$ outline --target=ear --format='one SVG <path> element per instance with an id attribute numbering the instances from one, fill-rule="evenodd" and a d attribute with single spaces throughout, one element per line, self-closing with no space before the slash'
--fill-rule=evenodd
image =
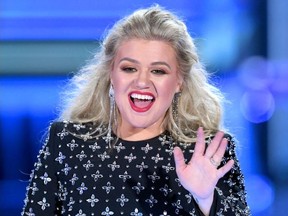
<path id="1" fill-rule="evenodd" d="M 177 80 L 177 85 L 175 94 L 176 93 L 177 93 L 182 91 L 183 79 L 183 78 L 179 76 Z"/>
<path id="2" fill-rule="evenodd" d="M 112 76 L 112 71 L 110 71 L 109 77 L 110 81 L 110 83 L 113 87 L 114 84 Z"/>

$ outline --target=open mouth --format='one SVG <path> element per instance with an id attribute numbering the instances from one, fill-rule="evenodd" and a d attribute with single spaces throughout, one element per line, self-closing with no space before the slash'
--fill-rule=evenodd
<path id="1" fill-rule="evenodd" d="M 147 94 L 143 94 L 133 93 L 130 95 L 130 99 L 132 108 L 133 109 L 138 112 L 144 112 L 150 109 L 150 108 L 155 100 L 155 97 L 153 95 Z"/>

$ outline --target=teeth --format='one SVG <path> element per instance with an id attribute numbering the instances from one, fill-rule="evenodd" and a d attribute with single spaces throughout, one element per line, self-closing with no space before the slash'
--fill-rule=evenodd
<path id="1" fill-rule="evenodd" d="M 149 95 L 143 95 L 134 93 L 132 95 L 131 93 L 131 97 L 134 99 L 145 100 L 153 100 L 153 97 Z"/>

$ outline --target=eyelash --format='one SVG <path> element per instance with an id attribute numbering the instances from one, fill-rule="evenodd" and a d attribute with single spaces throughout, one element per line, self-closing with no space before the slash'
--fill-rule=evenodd
<path id="1" fill-rule="evenodd" d="M 163 74 L 167 74 L 165 70 L 160 69 L 156 69 L 151 71 L 153 72 L 151 73 L 161 75 Z"/>
<path id="2" fill-rule="evenodd" d="M 137 71 L 137 69 L 132 67 L 124 67 L 120 69 L 123 70 L 123 71 L 128 73 L 132 73 Z M 164 70 L 160 69 L 157 69 L 150 71 L 154 74 L 159 75 L 166 74 L 168 73 Z"/>
<path id="3" fill-rule="evenodd" d="M 135 68 L 131 67 L 124 67 L 120 69 L 128 73 L 132 73 L 137 71 Z"/>

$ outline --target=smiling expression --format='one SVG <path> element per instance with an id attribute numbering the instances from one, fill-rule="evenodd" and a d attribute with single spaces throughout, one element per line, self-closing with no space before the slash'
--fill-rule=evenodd
<path id="1" fill-rule="evenodd" d="M 153 40 L 133 39 L 121 43 L 116 54 L 113 65 L 111 75 L 111 80 L 115 93 L 115 100 L 121 115 L 121 124 L 117 130 L 120 131 L 122 138 L 132 133 L 143 131 L 150 131 L 150 136 L 157 135 L 162 132 L 161 124 L 167 111 L 171 104 L 175 93 L 180 91 L 181 83 L 181 79 L 177 71 L 178 66 L 174 49 L 167 42 Z"/>

